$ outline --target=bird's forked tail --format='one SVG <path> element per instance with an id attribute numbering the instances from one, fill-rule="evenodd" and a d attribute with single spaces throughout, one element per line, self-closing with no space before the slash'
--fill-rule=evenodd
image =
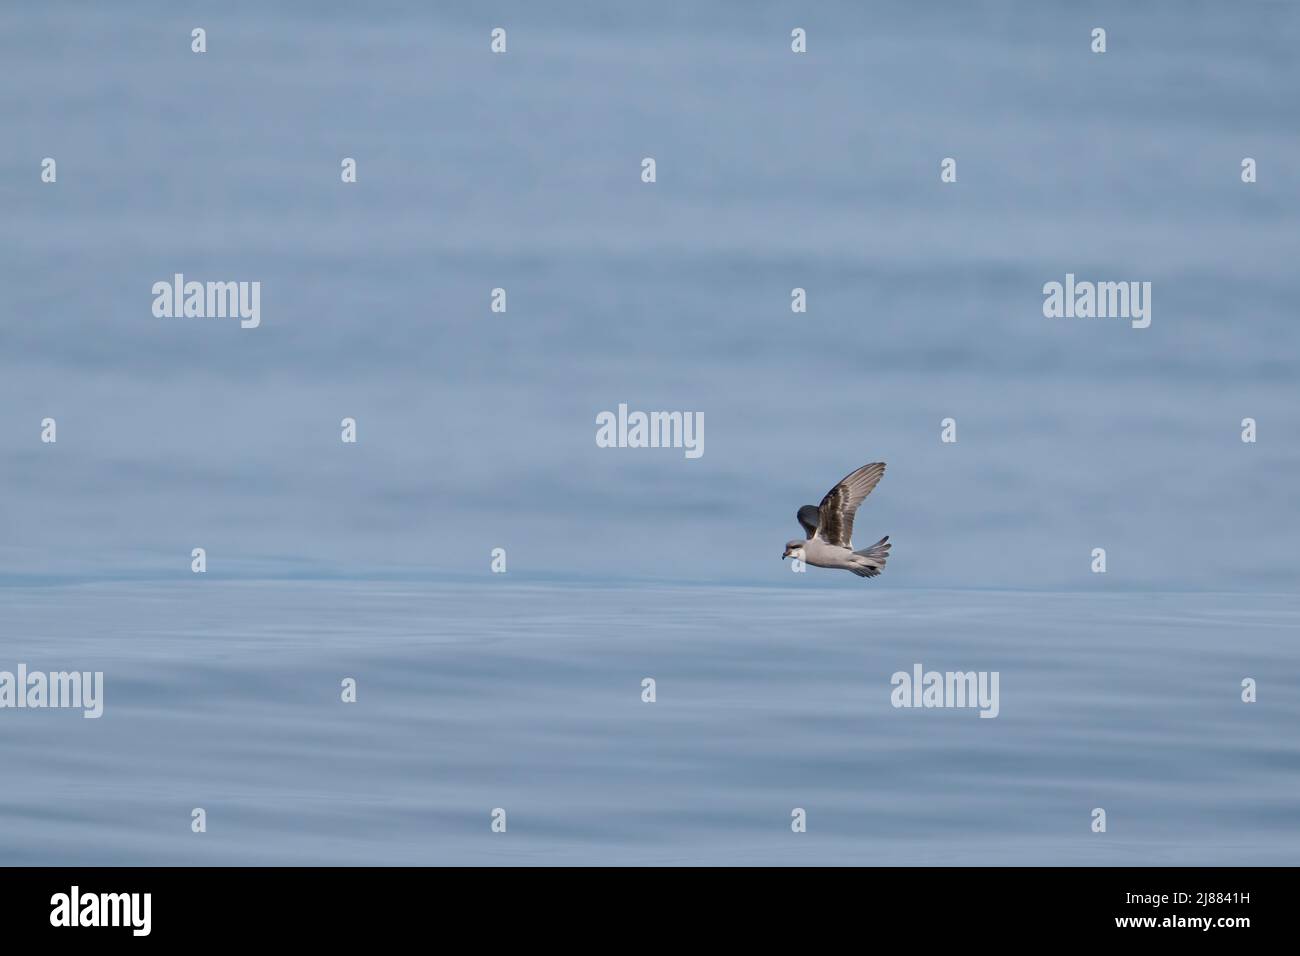
<path id="1" fill-rule="evenodd" d="M 879 541 L 867 548 L 852 552 L 857 556 L 864 559 L 859 566 L 852 569 L 858 576 L 876 576 L 880 574 L 886 563 L 891 546 L 888 542 L 890 536 L 886 535 Z"/>

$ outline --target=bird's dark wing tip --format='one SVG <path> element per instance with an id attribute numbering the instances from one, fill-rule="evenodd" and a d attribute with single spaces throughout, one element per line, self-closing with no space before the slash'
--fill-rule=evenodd
<path id="1" fill-rule="evenodd" d="M 821 523 L 821 514 L 817 507 L 810 505 L 806 505 L 799 508 L 796 516 L 799 523 L 804 529 L 810 539 L 817 531 Z"/>

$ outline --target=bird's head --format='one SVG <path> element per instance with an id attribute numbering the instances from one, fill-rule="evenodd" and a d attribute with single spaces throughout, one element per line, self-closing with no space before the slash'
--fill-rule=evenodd
<path id="1" fill-rule="evenodd" d="M 786 558 L 794 558 L 800 560 L 804 560 L 805 556 L 804 547 L 806 542 L 798 539 L 787 542 L 783 556 L 783 560 Z"/>

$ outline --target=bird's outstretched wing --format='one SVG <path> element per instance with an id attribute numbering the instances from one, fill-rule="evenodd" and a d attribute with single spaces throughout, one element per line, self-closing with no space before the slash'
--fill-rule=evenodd
<path id="1" fill-rule="evenodd" d="M 810 505 L 805 505 L 800 508 L 797 513 L 797 519 L 800 524 L 805 530 L 807 539 L 813 538 L 817 531 L 820 524 L 820 512 L 817 507 Z"/>
<path id="2" fill-rule="evenodd" d="M 885 462 L 875 462 L 863 466 L 848 475 L 829 491 L 823 499 L 818 509 L 819 521 L 815 529 L 828 543 L 844 547 L 850 547 L 855 513 L 861 503 L 879 482 L 885 470 Z M 804 509 L 800 509 L 800 523 L 808 527 L 803 519 Z"/>

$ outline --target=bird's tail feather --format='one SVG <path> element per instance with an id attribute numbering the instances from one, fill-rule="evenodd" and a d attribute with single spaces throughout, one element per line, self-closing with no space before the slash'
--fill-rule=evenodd
<path id="1" fill-rule="evenodd" d="M 863 565 L 853 569 L 854 573 L 860 576 L 875 576 L 880 574 L 886 563 L 891 546 L 888 542 L 889 535 L 888 534 L 870 547 L 855 551 L 854 554 L 866 560 Z"/>

